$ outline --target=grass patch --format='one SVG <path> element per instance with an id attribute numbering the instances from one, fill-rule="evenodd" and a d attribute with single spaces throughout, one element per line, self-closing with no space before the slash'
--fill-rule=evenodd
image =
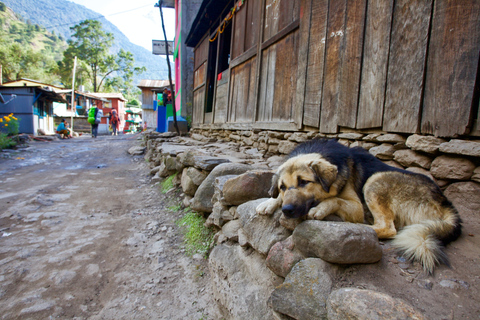
<path id="1" fill-rule="evenodd" d="M 181 204 L 176 204 L 178 205 L 174 205 L 167 208 L 169 210 L 173 212 L 179 212 L 181 209 Z"/>
<path id="2" fill-rule="evenodd" d="M 165 194 L 166 193 L 172 189 L 174 188 L 173 181 L 174 178 L 176 177 L 177 173 L 175 173 L 167 178 L 161 182 L 160 186 L 161 190 L 161 192 Z"/>
<path id="3" fill-rule="evenodd" d="M 210 250 L 213 246 L 214 240 L 214 234 L 213 230 L 204 226 L 205 218 L 199 214 L 195 212 L 188 210 L 182 218 L 176 221 L 176 223 L 182 230 L 184 234 L 184 239 L 186 254 L 192 256 L 198 253 L 203 255 L 206 259 Z"/>
<path id="4" fill-rule="evenodd" d="M 6 134 L 4 133 L 0 133 L 0 150 L 14 148 L 17 144 L 13 139 Z"/>

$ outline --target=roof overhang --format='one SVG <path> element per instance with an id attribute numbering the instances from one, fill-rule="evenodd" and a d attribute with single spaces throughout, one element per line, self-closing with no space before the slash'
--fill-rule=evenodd
<path id="1" fill-rule="evenodd" d="M 220 21 L 222 12 L 223 12 L 227 6 L 228 8 L 233 7 L 235 0 L 204 0 L 201 5 L 199 9 L 196 17 L 192 24 L 191 28 L 185 42 L 187 46 L 192 47 L 196 47 L 199 42 L 203 39 L 205 34 L 214 27 L 217 27 Z"/>

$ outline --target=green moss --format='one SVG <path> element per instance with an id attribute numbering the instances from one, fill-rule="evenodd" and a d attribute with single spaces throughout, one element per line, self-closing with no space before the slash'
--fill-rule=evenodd
<path id="1" fill-rule="evenodd" d="M 191 256 L 197 253 L 204 255 L 206 259 L 210 250 L 213 246 L 214 240 L 214 234 L 213 230 L 204 226 L 205 220 L 201 215 L 197 213 L 192 211 L 188 211 L 183 217 L 175 222 L 181 228 L 184 233 L 184 239 L 185 247 L 187 255 Z"/>
<path id="2" fill-rule="evenodd" d="M 161 182 L 160 186 L 161 188 L 161 192 L 165 194 L 166 193 L 172 189 L 174 188 L 173 183 L 173 179 L 176 177 L 177 173 L 175 173 L 167 178 Z"/>

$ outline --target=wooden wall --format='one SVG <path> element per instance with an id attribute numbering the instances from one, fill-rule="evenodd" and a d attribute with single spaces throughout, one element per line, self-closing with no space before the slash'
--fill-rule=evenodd
<path id="1" fill-rule="evenodd" d="M 233 18 L 230 72 L 217 87 L 212 126 L 289 130 L 315 129 L 323 133 L 336 133 L 345 129 L 368 130 L 381 130 L 389 132 L 431 134 L 448 137 L 478 132 L 478 123 L 480 87 L 479 55 L 480 51 L 480 1 L 474 0 L 452 1 L 440 0 L 247 0 Z M 208 56 L 208 37 L 195 48 L 194 124 L 204 125 L 204 99 L 205 67 Z"/>

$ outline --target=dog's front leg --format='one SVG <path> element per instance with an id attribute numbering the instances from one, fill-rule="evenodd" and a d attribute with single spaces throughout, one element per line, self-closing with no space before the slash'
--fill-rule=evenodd
<path id="1" fill-rule="evenodd" d="M 256 213 L 260 215 L 272 215 L 282 204 L 282 198 L 280 194 L 277 198 L 271 198 L 263 202 L 256 207 Z"/>
<path id="2" fill-rule="evenodd" d="M 363 223 L 364 218 L 363 209 L 361 202 L 354 199 L 350 199 L 348 200 L 334 197 L 325 200 L 321 202 L 315 207 L 311 208 L 308 213 L 308 219 L 322 220 L 331 214 L 335 214 L 339 216 L 343 221 L 357 223 Z"/>

